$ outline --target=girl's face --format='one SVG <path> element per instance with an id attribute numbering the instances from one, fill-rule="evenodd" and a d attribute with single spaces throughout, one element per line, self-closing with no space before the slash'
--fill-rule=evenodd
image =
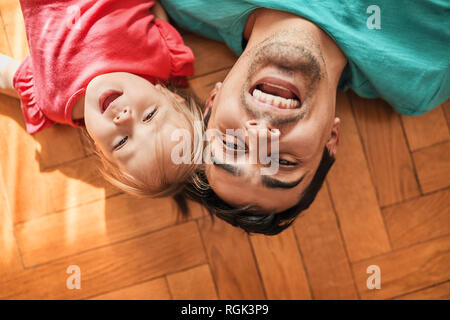
<path id="1" fill-rule="evenodd" d="M 118 72 L 98 76 L 91 81 L 87 88 L 85 98 L 84 118 L 87 131 L 100 149 L 109 160 L 115 163 L 123 170 L 135 177 L 143 179 L 158 173 L 158 161 L 164 161 L 169 162 L 163 167 L 171 169 L 171 165 L 175 166 L 170 159 L 170 152 L 177 142 L 171 140 L 172 131 L 181 127 L 185 120 L 181 114 L 176 111 L 167 95 L 163 93 L 164 88 L 159 85 L 154 85 L 145 79 L 130 73 Z M 159 143 L 164 143 L 162 159 L 158 159 L 156 149 Z M 183 99 L 174 94 L 176 99 Z M 172 173 L 176 170 L 167 170 Z"/>

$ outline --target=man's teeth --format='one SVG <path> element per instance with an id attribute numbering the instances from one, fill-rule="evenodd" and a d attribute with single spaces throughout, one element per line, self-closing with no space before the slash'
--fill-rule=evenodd
<path id="1" fill-rule="evenodd" d="M 276 96 L 262 92 L 261 90 L 255 89 L 254 88 L 252 95 L 257 99 L 265 103 L 270 104 L 279 108 L 286 109 L 292 109 L 297 108 L 300 104 L 298 100 L 291 99 L 287 99 L 282 97 Z"/>

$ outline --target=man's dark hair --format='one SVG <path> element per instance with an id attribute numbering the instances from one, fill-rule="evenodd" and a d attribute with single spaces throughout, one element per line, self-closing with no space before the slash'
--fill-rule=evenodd
<path id="1" fill-rule="evenodd" d="M 212 217 L 216 216 L 234 226 L 239 227 L 248 233 L 258 233 L 268 235 L 276 235 L 291 225 L 295 219 L 300 213 L 308 208 L 314 200 L 323 183 L 328 172 L 336 159 L 329 154 L 328 150 L 325 146 L 322 156 L 322 158 L 311 182 L 306 188 L 300 197 L 298 203 L 292 207 L 279 213 L 273 212 L 271 213 L 255 211 L 250 205 L 238 208 L 233 207 L 221 199 L 210 186 L 205 173 L 204 168 L 199 169 L 196 174 L 199 179 L 205 187 L 200 188 L 192 184 L 187 185 L 183 192 L 183 196 L 202 204 L 208 211 Z"/>

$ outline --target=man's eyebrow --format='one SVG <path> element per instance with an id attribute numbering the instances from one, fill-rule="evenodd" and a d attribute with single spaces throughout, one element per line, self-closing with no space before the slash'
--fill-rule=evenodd
<path id="1" fill-rule="evenodd" d="M 303 179 L 305 175 L 304 173 L 298 180 L 290 182 L 284 182 L 274 178 L 272 178 L 268 176 L 261 176 L 262 183 L 265 187 L 273 189 L 276 188 L 286 189 L 290 189 L 296 187 Z"/>
<path id="2" fill-rule="evenodd" d="M 302 175 L 298 180 L 290 182 L 284 182 L 280 180 L 266 176 L 261 176 L 262 183 L 265 187 L 273 189 L 277 188 L 286 189 L 290 189 L 295 187 L 300 184 L 303 179 L 305 175 Z M 232 165 L 222 163 L 218 163 L 215 158 L 211 154 L 211 160 L 214 165 L 228 172 L 235 176 L 241 176 L 241 171 L 239 167 Z"/>

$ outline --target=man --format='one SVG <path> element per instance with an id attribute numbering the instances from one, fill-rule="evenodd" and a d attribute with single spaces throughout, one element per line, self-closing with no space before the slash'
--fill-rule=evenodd
<path id="1" fill-rule="evenodd" d="M 260 175 L 261 163 L 240 162 L 239 164 L 218 162 L 207 166 L 199 175 L 205 186 L 202 192 L 194 193 L 193 198 L 203 203 L 211 213 L 249 232 L 277 234 L 290 225 L 297 215 L 311 204 L 334 160 L 338 145 L 340 120 L 335 117 L 336 90 L 351 88 L 362 97 L 381 97 L 390 103 L 398 112 L 409 115 L 422 114 L 444 102 L 450 94 L 448 42 L 450 44 L 450 6 L 444 1 L 398 1 L 380 0 L 376 3 L 356 1 L 249 0 L 245 1 L 230 0 L 218 2 L 203 0 L 162 0 L 163 6 L 178 25 L 189 30 L 224 42 L 240 56 L 222 84 L 217 84 L 206 105 L 207 129 L 216 129 L 224 135 L 224 144 L 211 144 L 211 161 L 219 153 L 243 150 L 247 153 L 246 141 L 241 145 L 227 143 L 227 129 L 263 132 L 268 136 L 276 135 L 279 142 L 279 171 L 271 176 Z"/>

